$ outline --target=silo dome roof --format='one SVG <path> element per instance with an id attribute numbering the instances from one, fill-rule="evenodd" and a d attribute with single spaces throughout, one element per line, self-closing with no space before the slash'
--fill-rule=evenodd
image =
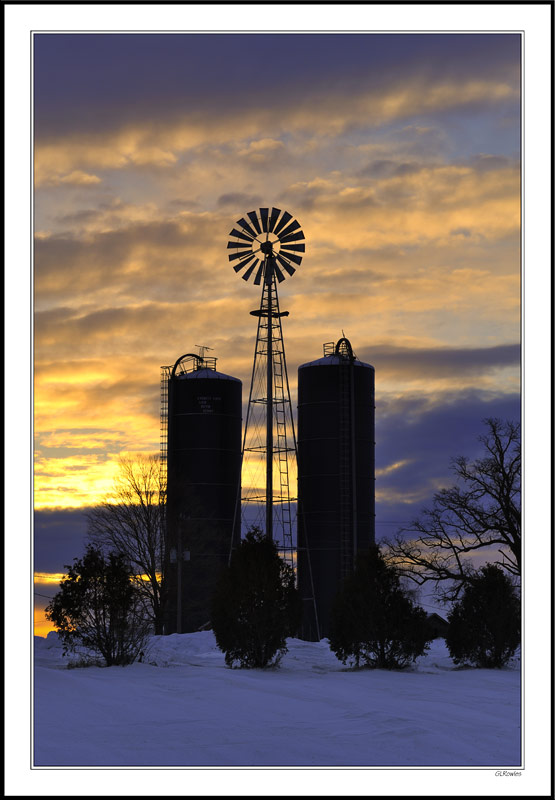
<path id="1" fill-rule="evenodd" d="M 204 379 L 219 380 L 236 381 L 241 383 L 240 379 L 216 371 L 208 368 L 201 369 L 195 370 L 191 372 L 181 374 L 174 376 L 178 379 L 197 380 Z"/>
<path id="2" fill-rule="evenodd" d="M 332 355 L 324 356 L 313 361 L 305 363 L 299 366 L 299 370 L 306 367 L 320 366 L 343 365 L 349 360 L 339 355 L 334 354 Z M 362 366 L 374 370 L 373 366 L 355 358 L 352 363 L 356 366 Z"/>

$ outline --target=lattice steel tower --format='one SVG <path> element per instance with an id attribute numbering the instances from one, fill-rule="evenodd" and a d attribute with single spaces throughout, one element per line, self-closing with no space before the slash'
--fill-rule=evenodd
<path id="1" fill-rule="evenodd" d="M 229 249 L 235 251 L 228 255 L 235 271 L 247 282 L 252 275 L 255 286 L 263 284 L 259 309 L 249 312 L 258 319 L 256 342 L 242 452 L 242 475 L 241 520 L 243 529 L 255 524 L 265 531 L 266 535 L 275 540 L 284 560 L 294 566 L 294 544 L 293 537 L 296 512 L 290 489 L 291 481 L 296 485 L 296 443 L 281 321 L 289 312 L 280 310 L 277 286 L 285 279 L 286 272 L 290 277 L 301 262 L 305 250 L 304 235 L 299 223 L 286 211 L 275 208 L 260 208 L 239 219 L 230 233 Z"/>

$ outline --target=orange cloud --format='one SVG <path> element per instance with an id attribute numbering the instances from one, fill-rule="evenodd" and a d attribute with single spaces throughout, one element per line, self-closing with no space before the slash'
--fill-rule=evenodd
<path id="1" fill-rule="evenodd" d="M 37 636 L 46 637 L 50 632 L 55 630 L 53 623 L 46 619 L 43 605 L 35 602 L 34 611 L 34 635 Z"/>

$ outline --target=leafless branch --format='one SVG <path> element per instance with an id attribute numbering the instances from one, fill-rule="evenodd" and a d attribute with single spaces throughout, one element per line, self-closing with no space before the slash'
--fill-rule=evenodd
<path id="1" fill-rule="evenodd" d="M 404 575 L 418 585 L 431 584 L 439 598 L 447 601 L 457 599 L 464 585 L 473 580 L 475 573 L 471 557 L 476 551 L 488 549 L 496 554 L 494 563 L 516 577 L 520 574 L 521 562 L 520 455 L 520 427 L 515 423 L 492 418 L 485 420 L 487 432 L 479 438 L 487 455 L 472 462 L 462 456 L 452 460 L 452 469 L 459 480 L 459 484 L 435 493 L 432 507 L 423 509 L 421 516 L 408 527 L 400 529 L 394 540 L 386 543 L 385 552 L 390 563 L 395 564 Z"/>
<path id="2" fill-rule="evenodd" d="M 87 514 L 89 540 L 107 551 L 114 551 L 125 554 L 131 568 L 135 574 L 135 579 L 146 612 L 153 622 L 156 633 L 161 633 L 163 608 L 161 574 L 164 557 L 163 510 L 162 502 L 164 495 L 160 480 L 159 458 L 153 455 L 137 454 L 133 456 L 121 456 L 119 463 L 119 471 L 114 483 L 113 495 L 106 498 Z"/>

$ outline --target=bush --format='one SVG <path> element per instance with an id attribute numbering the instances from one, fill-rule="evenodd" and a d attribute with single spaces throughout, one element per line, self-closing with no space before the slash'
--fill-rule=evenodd
<path id="1" fill-rule="evenodd" d="M 300 624 L 301 612 L 301 602 L 295 586 L 293 569 L 280 558 L 275 543 L 269 539 L 257 528 L 252 528 L 232 555 L 230 566 L 224 570 L 214 593 L 212 607 L 212 626 L 219 649 L 224 652 L 226 664 L 231 667 L 259 668 L 277 664 L 287 650 L 286 638 L 295 634 Z"/>
<path id="2" fill-rule="evenodd" d="M 46 617 L 54 623 L 64 647 L 64 654 L 78 652 L 86 661 L 96 654 L 101 655 L 107 666 L 131 664 L 143 650 L 148 633 L 148 622 L 144 620 L 139 612 L 140 599 L 124 555 L 112 553 L 105 557 L 97 547 L 89 544 L 83 559 L 75 559 L 73 566 L 65 565 L 69 573 L 60 584 L 60 589 L 46 609 Z"/>
<path id="3" fill-rule="evenodd" d="M 414 605 L 407 593 L 402 587 L 396 570 L 386 564 L 378 548 L 374 547 L 358 556 L 354 572 L 345 579 L 332 607 L 331 628 L 329 640 L 330 648 L 342 662 L 372 668 L 401 669 L 408 666 L 427 650 L 432 637 L 425 612 Z"/>
<path id="4" fill-rule="evenodd" d="M 488 668 L 501 668 L 513 656 L 520 642 L 520 601 L 509 576 L 495 565 L 489 564 L 480 569 L 470 585 L 466 588 L 460 601 L 455 604 L 448 616 L 449 628 L 446 637 L 446 643 L 453 661 L 457 664 L 468 664 Z"/>

